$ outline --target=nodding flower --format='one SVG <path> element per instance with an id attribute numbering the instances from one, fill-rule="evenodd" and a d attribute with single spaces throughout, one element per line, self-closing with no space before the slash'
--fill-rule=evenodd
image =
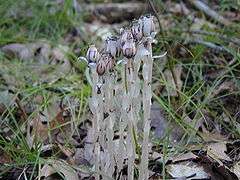
<path id="1" fill-rule="evenodd" d="M 140 41 L 142 39 L 143 35 L 142 28 L 142 24 L 140 20 L 136 20 L 132 22 L 132 26 L 131 29 L 133 36 L 134 37 L 136 41 Z"/>
<path id="2" fill-rule="evenodd" d="M 142 31 L 144 36 L 147 37 L 151 36 L 152 33 L 155 32 L 155 27 L 153 19 L 153 16 L 149 15 L 145 15 L 147 16 L 142 16 L 139 20 L 142 24 Z"/>
<path id="3" fill-rule="evenodd" d="M 122 31 L 120 41 L 122 47 L 127 41 L 129 41 L 133 42 L 134 40 L 133 35 L 130 29 L 125 29 L 123 30 Z"/>
<path id="4" fill-rule="evenodd" d="M 105 73 L 106 69 L 106 64 L 107 58 L 106 60 L 107 56 L 106 58 L 105 54 L 101 55 L 101 56 L 98 62 L 97 61 L 96 72 L 97 72 L 99 76 L 101 76 Z"/>
<path id="5" fill-rule="evenodd" d="M 115 64 L 115 59 L 110 56 L 109 57 L 106 63 L 106 69 L 108 72 L 112 72 L 114 68 Z"/>
<path id="6" fill-rule="evenodd" d="M 135 43 L 130 41 L 126 41 L 123 46 L 122 49 L 123 55 L 127 58 L 129 59 L 134 57 L 136 53 L 136 48 Z"/>
<path id="7" fill-rule="evenodd" d="M 90 45 L 90 46 L 87 52 L 86 57 L 89 63 L 96 62 L 98 60 L 99 56 L 99 54 L 97 48 L 96 49 L 95 45 Z"/>
<path id="8" fill-rule="evenodd" d="M 108 37 L 105 42 L 105 48 L 107 53 L 111 54 L 111 56 L 115 58 L 120 56 L 121 52 L 120 41 L 119 43 L 119 38 L 115 36 L 110 36 L 112 37 Z"/>

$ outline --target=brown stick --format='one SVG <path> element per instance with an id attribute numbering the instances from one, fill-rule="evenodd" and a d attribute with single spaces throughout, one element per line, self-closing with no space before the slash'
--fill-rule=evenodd
<path id="1" fill-rule="evenodd" d="M 97 18 L 98 19 L 106 23 L 111 23 L 120 22 L 126 20 L 133 20 L 133 18 L 137 18 L 145 12 L 146 8 L 146 4 L 144 3 L 124 2 L 126 3 L 109 3 L 97 4 L 91 5 L 93 4 L 87 5 L 85 5 L 84 10 L 89 13 L 89 18 L 86 18 L 90 21 L 92 21 Z"/>
<path id="2" fill-rule="evenodd" d="M 187 0 L 192 4 L 198 9 L 203 12 L 208 16 L 214 20 L 226 26 L 231 24 L 231 22 L 222 16 L 217 13 L 217 12 L 213 10 L 207 5 L 202 1 L 200 0 Z"/>
<path id="3" fill-rule="evenodd" d="M 183 32 L 186 32 L 192 34 L 199 34 L 204 35 L 217 36 L 221 39 L 225 40 L 223 41 L 231 42 L 239 46 L 240 46 L 240 39 L 236 38 L 228 37 L 228 36 L 213 32 L 209 32 L 201 30 L 183 30 Z"/>
<path id="4" fill-rule="evenodd" d="M 203 41 L 204 40 L 193 39 L 195 40 L 190 40 L 185 43 L 192 44 L 200 44 L 212 49 L 219 52 L 226 52 L 231 54 L 231 52 L 226 48 L 222 46 L 217 45 L 211 42 Z"/>

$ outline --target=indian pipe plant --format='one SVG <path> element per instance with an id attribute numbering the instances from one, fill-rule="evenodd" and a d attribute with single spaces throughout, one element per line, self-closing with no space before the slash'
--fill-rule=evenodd
<path id="1" fill-rule="evenodd" d="M 153 16 L 149 15 L 145 15 L 132 22 L 130 27 L 125 28 L 121 28 L 119 36 L 114 36 L 108 37 L 105 41 L 104 49 L 100 51 L 94 45 L 90 45 L 85 59 L 89 65 L 86 71 L 88 80 L 92 88 L 92 94 L 88 104 L 93 115 L 92 120 L 93 127 L 89 132 L 85 149 L 86 158 L 92 163 L 96 179 L 105 179 L 104 175 L 119 179 L 123 179 L 123 169 L 127 168 L 127 179 L 129 180 L 138 178 L 140 180 L 148 179 L 148 162 L 149 148 L 150 116 L 152 92 L 151 86 L 153 59 L 162 57 L 166 54 L 154 57 L 152 54 L 152 44 L 156 34 Z M 114 138 L 114 133 L 118 133 L 118 139 Z M 143 76 L 143 83 L 141 83 L 140 74 Z M 140 163 L 136 164 L 134 160 L 138 159 Z"/>

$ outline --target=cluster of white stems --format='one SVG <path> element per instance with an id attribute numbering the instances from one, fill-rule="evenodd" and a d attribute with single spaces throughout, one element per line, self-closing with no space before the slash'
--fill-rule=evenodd
<path id="1" fill-rule="evenodd" d="M 132 22 L 130 27 L 120 29 L 120 36 L 113 36 L 106 39 L 104 48 L 99 51 L 94 45 L 90 45 L 85 59 L 88 63 L 87 74 L 88 80 L 92 87 L 92 95 L 89 102 L 89 106 L 93 116 L 92 122 L 94 127 L 89 131 L 88 142 L 85 147 L 86 151 L 86 158 L 94 165 L 95 179 L 105 179 L 106 176 L 122 180 L 124 176 L 123 169 L 127 169 L 127 179 L 131 180 L 136 178 L 136 171 L 140 180 L 148 179 L 148 164 L 149 146 L 150 118 L 152 91 L 151 87 L 153 60 L 152 51 L 152 43 L 156 34 L 153 16 L 147 14 Z M 158 58 L 162 57 L 166 54 L 156 57 Z M 139 163 L 137 165 L 136 160 L 137 158 Z M 143 81 L 139 78 L 142 76 Z M 113 137 L 117 134 L 117 138 Z M 118 73 L 120 69 L 121 73 Z"/>

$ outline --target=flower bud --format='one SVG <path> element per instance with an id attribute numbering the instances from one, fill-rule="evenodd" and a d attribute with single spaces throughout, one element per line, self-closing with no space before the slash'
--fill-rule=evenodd
<path id="1" fill-rule="evenodd" d="M 134 21 L 132 25 L 132 26 L 131 30 L 134 38 L 138 41 L 140 41 L 142 39 L 143 35 L 142 29 L 142 25 L 141 21 Z"/>
<path id="2" fill-rule="evenodd" d="M 129 41 L 125 42 L 125 43 L 122 48 L 123 54 L 126 58 L 131 58 L 135 56 L 136 52 L 136 50 L 135 43 L 130 41 Z"/>
<path id="3" fill-rule="evenodd" d="M 106 69 L 106 65 L 105 61 L 101 60 L 100 60 L 97 62 L 96 71 L 97 72 L 99 76 L 101 76 L 105 73 Z"/>
<path id="4" fill-rule="evenodd" d="M 105 48 L 107 53 L 111 54 L 111 56 L 115 58 L 120 56 L 121 50 L 119 40 L 116 36 L 112 36 L 112 37 L 107 38 L 105 42 L 106 42 L 105 44 Z"/>
<path id="5" fill-rule="evenodd" d="M 98 60 L 99 56 L 99 54 L 97 48 L 96 49 L 95 45 L 90 45 L 90 46 L 87 52 L 86 57 L 89 63 L 94 62 L 96 62 Z"/>
<path id="6" fill-rule="evenodd" d="M 133 36 L 131 30 L 127 29 L 126 29 L 122 32 L 120 42 L 122 47 L 127 41 L 129 41 L 133 42 L 134 41 Z"/>
<path id="7" fill-rule="evenodd" d="M 115 62 L 114 57 L 113 59 L 110 55 L 106 63 L 106 70 L 110 72 L 113 71 L 114 65 L 115 67 Z"/>
<path id="8" fill-rule="evenodd" d="M 153 20 L 153 16 L 149 15 L 145 16 L 144 16 L 140 18 L 140 20 L 142 24 L 142 31 L 144 36 L 147 37 L 151 36 L 152 33 L 155 32 L 155 26 Z"/>

